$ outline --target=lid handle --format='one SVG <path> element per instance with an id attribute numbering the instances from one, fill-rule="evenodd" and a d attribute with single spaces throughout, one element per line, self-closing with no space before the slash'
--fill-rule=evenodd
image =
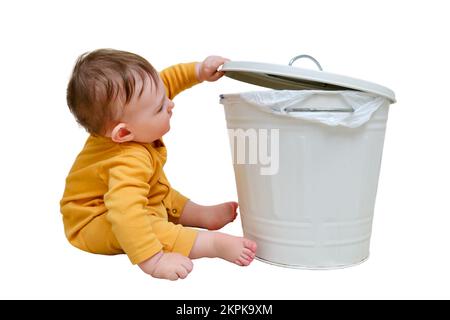
<path id="1" fill-rule="evenodd" d="M 309 55 L 304 54 L 296 56 L 290 60 L 289 65 L 290 66 L 297 60 L 303 58 L 307 58 L 313 61 L 319 69 L 320 71 L 324 71 L 323 70 L 320 64 L 316 59 Z"/>

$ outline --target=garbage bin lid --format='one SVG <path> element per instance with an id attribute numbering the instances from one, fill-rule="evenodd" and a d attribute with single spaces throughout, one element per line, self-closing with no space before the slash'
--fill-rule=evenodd
<path id="1" fill-rule="evenodd" d="M 322 71 L 320 64 L 312 56 L 301 55 L 292 59 L 289 65 L 283 65 L 244 61 L 231 61 L 227 62 L 222 66 L 221 71 L 224 71 L 226 76 L 241 81 L 278 90 L 302 90 L 306 89 L 315 90 L 355 90 L 367 92 L 379 95 L 389 99 L 391 103 L 395 103 L 395 95 L 393 91 L 383 86 L 371 82 L 337 74 L 330 73 Z M 310 57 L 319 67 L 320 71 L 293 67 L 292 64 L 297 58 Z"/>

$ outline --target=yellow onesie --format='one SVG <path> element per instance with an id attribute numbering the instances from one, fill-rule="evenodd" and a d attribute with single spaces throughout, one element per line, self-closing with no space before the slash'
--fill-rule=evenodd
<path id="1" fill-rule="evenodd" d="M 126 253 L 133 264 L 140 263 L 162 250 L 166 252 L 176 252 L 188 257 L 198 232 L 177 223 L 188 199 L 171 187 L 162 169 L 166 161 L 167 151 L 161 139 L 151 144 L 143 144 L 135 142 L 115 143 L 109 138 L 91 135 L 87 140 L 84 147 L 76 159 L 66 179 L 65 191 L 60 204 L 66 236 L 71 244 L 85 251 L 101 254 L 115 254 Z M 180 92 L 198 83 L 195 71 L 195 63 L 176 65 L 166 69 L 160 73 L 168 97 L 172 99 Z"/>

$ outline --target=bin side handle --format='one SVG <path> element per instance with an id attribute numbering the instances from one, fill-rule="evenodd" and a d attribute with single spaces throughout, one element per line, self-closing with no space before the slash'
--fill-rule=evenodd
<path id="1" fill-rule="evenodd" d="M 320 71 L 324 71 L 323 70 L 320 64 L 316 59 L 309 55 L 304 54 L 296 56 L 290 60 L 289 65 L 290 66 L 297 60 L 303 58 L 307 58 L 313 61 L 319 69 Z"/>

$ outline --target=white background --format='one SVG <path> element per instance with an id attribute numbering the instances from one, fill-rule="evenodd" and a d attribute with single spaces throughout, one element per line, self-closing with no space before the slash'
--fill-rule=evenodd
<path id="1" fill-rule="evenodd" d="M 450 116 L 449 93 L 450 49 L 446 46 L 450 24 L 444 1 L 220 1 L 79 1 L 2 1 L 0 5 L 0 103 L 1 107 L 0 210 L 0 298 L 47 298 L 246 299 L 385 298 L 450 298 L 449 209 L 448 195 L 450 184 L 449 130 Z M 84 253 L 70 246 L 65 239 L 58 203 L 62 195 L 65 177 L 87 135 L 75 122 L 66 105 L 65 89 L 73 63 L 80 53 L 102 47 L 108 47 L 135 52 L 145 57 L 159 70 L 172 64 L 200 60 L 211 54 L 222 55 L 231 59 L 286 64 L 292 56 L 302 53 L 314 55 L 326 70 L 379 83 L 395 90 L 398 102 L 390 109 L 375 211 L 370 260 L 358 266 L 334 271 L 308 271 L 280 268 L 255 261 L 250 267 L 242 268 L 217 259 L 195 260 L 194 270 L 186 280 L 174 282 L 154 279 L 144 274 L 124 256 L 109 257 Z M 250 85 L 224 78 L 217 82 L 202 84 L 176 97 L 171 131 L 165 138 L 169 153 L 166 172 L 173 185 L 198 203 L 211 204 L 237 199 L 223 109 L 218 102 L 219 94 L 246 91 Z M 223 231 L 238 235 L 243 232 L 237 220 Z M 303 67 L 315 67 L 304 62 Z"/>

